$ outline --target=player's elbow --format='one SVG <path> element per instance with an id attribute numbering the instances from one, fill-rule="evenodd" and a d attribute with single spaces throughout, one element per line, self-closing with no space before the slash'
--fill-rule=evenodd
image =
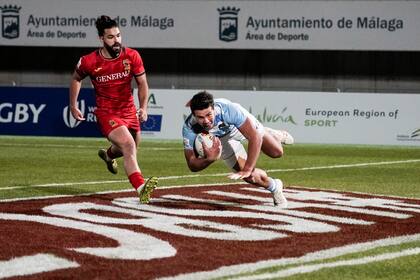
<path id="1" fill-rule="evenodd" d="M 195 166 L 188 164 L 188 166 L 191 172 L 197 172 L 203 170 Z"/>
<path id="2" fill-rule="evenodd" d="M 195 165 L 195 163 L 194 165 L 192 161 L 187 160 L 187 165 L 190 171 L 193 172 L 197 172 L 201 170 Z"/>

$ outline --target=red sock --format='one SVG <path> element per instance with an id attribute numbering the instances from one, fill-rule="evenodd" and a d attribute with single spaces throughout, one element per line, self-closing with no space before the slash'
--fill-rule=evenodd
<path id="1" fill-rule="evenodd" d="M 139 172 L 135 172 L 128 176 L 130 182 L 134 188 L 135 189 L 137 190 L 144 182 L 144 179 L 141 173 Z"/>
<path id="2" fill-rule="evenodd" d="M 110 159 L 114 159 L 117 157 L 113 152 L 112 154 L 111 148 L 110 146 L 107 150 L 107 154 Z"/>

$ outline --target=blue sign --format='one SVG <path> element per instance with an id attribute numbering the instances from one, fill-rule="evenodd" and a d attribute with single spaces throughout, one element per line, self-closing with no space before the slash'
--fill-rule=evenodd
<path id="1" fill-rule="evenodd" d="M 96 107 L 94 90 L 90 88 L 82 88 L 78 98 L 78 106 L 86 120 L 82 121 L 77 121 L 71 114 L 69 108 L 69 88 L 47 88 L 25 87 L 0 87 L 0 135 L 23 135 L 46 136 L 70 136 L 93 137 L 101 137 L 102 135 L 97 125 L 94 111 Z M 162 123 L 162 115 L 149 115 L 147 121 L 141 124 L 142 131 L 149 132 L 160 132 Z"/>
<path id="2" fill-rule="evenodd" d="M 27 135 L 50 136 L 92 136 L 97 137 L 102 135 L 97 127 L 94 113 L 95 105 L 94 93 L 93 89 L 82 89 L 79 96 L 79 106 L 87 121 L 79 122 L 74 119 L 69 112 L 68 104 L 69 102 L 69 92 L 68 88 L 43 88 L 21 87 L 0 87 L 0 134 L 7 135 Z"/>
<path id="3" fill-rule="evenodd" d="M 148 115 L 148 118 L 146 122 L 141 123 L 141 130 L 147 132 L 159 132 L 161 129 L 162 119 L 162 115 Z"/>

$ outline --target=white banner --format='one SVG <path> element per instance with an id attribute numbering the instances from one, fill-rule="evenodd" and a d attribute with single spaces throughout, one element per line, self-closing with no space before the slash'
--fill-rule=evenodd
<path id="1" fill-rule="evenodd" d="M 138 48 L 215 48 L 238 49 L 309 49 L 332 50 L 383 50 L 418 51 L 420 44 L 420 1 L 206 1 L 202 0 L 190 1 L 146 1 L 64 0 L 0 0 L 2 30 L 0 45 L 33 46 L 56 46 L 97 47 L 99 43 L 94 22 L 99 15 L 106 14 L 116 19 L 121 28 L 124 42 L 127 46 Z"/>
<path id="2" fill-rule="evenodd" d="M 382 94 L 348 93 L 296 92 L 268 92 L 246 91 L 216 91 L 209 91 L 216 97 L 223 97 L 239 103 L 248 110 L 262 122 L 264 126 L 287 130 L 294 136 L 297 143 L 365 144 L 394 145 L 413 145 L 420 146 L 420 94 Z M 149 101 L 149 114 L 162 115 L 162 121 L 161 132 L 144 132 L 143 136 L 147 138 L 170 139 L 181 139 L 181 129 L 185 118 L 190 112 L 186 104 L 198 90 L 151 90 Z"/>

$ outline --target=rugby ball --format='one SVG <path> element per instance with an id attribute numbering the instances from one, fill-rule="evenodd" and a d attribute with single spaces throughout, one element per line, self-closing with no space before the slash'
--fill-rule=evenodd
<path id="1" fill-rule="evenodd" d="M 213 140 L 217 137 L 210 133 L 198 133 L 196 137 L 194 143 L 194 149 L 198 158 L 203 158 L 205 157 L 203 149 L 203 141 L 207 147 L 211 147 L 213 144 Z M 222 149 L 220 146 L 220 152 L 218 156 L 218 158 L 220 158 Z"/>

